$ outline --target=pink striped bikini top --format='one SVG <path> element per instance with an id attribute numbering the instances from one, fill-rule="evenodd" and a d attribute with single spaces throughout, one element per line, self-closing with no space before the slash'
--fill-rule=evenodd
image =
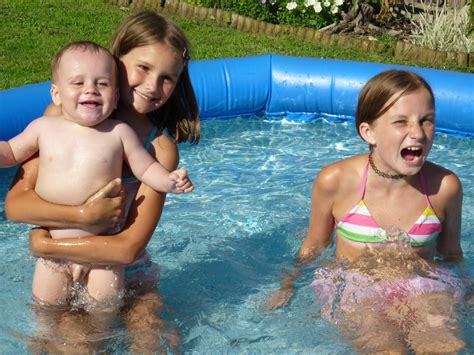
<path id="1" fill-rule="evenodd" d="M 367 243 L 384 242 L 388 241 L 385 230 L 381 228 L 371 215 L 365 204 L 363 199 L 365 194 L 368 172 L 368 165 L 367 163 L 362 179 L 360 195 L 360 202 L 336 224 L 336 230 L 338 234 L 352 241 Z M 427 203 L 427 206 L 410 230 L 407 232 L 411 245 L 415 247 L 425 246 L 432 243 L 436 240 L 442 229 L 442 225 L 431 206 L 428 196 L 425 178 L 420 170 L 419 175 L 421 187 Z"/>

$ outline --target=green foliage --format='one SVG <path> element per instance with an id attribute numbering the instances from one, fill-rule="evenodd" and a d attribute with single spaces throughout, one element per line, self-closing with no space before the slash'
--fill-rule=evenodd
<path id="1" fill-rule="evenodd" d="M 474 1 L 471 0 L 468 4 L 470 3 L 469 9 L 470 7 L 469 18 L 469 34 L 474 34 Z"/>
<path id="2" fill-rule="evenodd" d="M 300 26 L 312 27 L 318 29 L 328 25 L 341 19 L 341 10 L 346 10 L 351 4 L 349 0 L 339 0 L 338 2 L 345 3 L 341 5 L 336 5 L 334 0 L 320 0 L 316 1 L 300 0 L 233 0 L 189 0 L 186 2 L 200 6 L 218 8 L 233 12 L 258 20 L 276 24 Z M 319 8 L 316 12 L 314 3 L 318 3 Z M 291 10 L 292 5 L 296 7 Z"/>
<path id="3" fill-rule="evenodd" d="M 24 0 L 8 1 L 0 0 L 0 89 L 48 80 L 50 79 L 50 62 L 52 57 L 57 50 L 70 41 L 88 39 L 107 47 L 113 30 L 127 14 L 119 9 L 101 0 L 91 0 L 80 2 L 73 0 L 63 0 L 59 2 L 51 0 Z"/>
<path id="4" fill-rule="evenodd" d="M 101 0 L 91 0 L 80 2 L 73 0 L 62 0 L 59 4 L 58 0 L 20 0 L 12 1 L 0 0 L 0 90 L 50 80 L 50 62 L 53 54 L 62 46 L 72 40 L 92 40 L 107 46 L 112 34 L 117 26 L 130 12 L 127 7 L 113 6 Z M 210 21 L 201 21 L 176 17 L 175 20 L 186 33 L 191 43 L 192 60 L 248 56 L 272 53 L 293 56 L 313 57 L 411 65 L 418 65 L 414 62 L 393 59 L 392 51 L 363 51 L 349 48 L 327 47 L 320 44 L 300 41 L 290 36 L 281 36 L 276 39 L 260 34 L 246 33 L 219 26 Z M 453 63 L 444 63 L 440 65 L 432 64 L 435 68 L 465 71 L 469 71 L 469 68 Z"/>
<path id="5" fill-rule="evenodd" d="M 426 5 L 427 1 L 424 4 L 424 11 L 417 14 L 412 15 L 410 20 L 413 27 L 411 38 L 414 43 L 432 49 L 445 51 L 466 52 L 464 53 L 472 52 L 474 48 L 474 40 L 468 36 L 469 28 L 469 10 L 467 5 L 460 9 L 450 9 L 445 4 L 431 11 Z"/>

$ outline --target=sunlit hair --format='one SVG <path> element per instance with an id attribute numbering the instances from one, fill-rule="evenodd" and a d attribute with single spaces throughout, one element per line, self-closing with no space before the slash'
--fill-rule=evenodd
<path id="1" fill-rule="evenodd" d="M 51 66 L 52 78 L 53 83 L 57 81 L 57 74 L 58 70 L 61 60 L 65 53 L 75 50 L 77 51 L 88 52 L 97 54 L 104 53 L 109 56 L 113 64 L 116 68 L 115 72 L 118 77 L 118 72 L 114 56 L 110 53 L 108 49 L 94 42 L 90 41 L 76 41 L 69 43 L 60 49 L 54 56 L 51 62 Z"/>
<path id="2" fill-rule="evenodd" d="M 150 11 L 143 11 L 127 17 L 117 29 L 113 37 L 110 48 L 112 53 L 119 59 L 135 48 L 159 43 L 171 47 L 183 56 L 183 70 L 173 93 L 164 105 L 158 109 L 148 114 L 149 119 L 161 130 L 167 129 L 177 142 L 185 142 L 198 143 L 200 136 L 200 127 L 199 112 L 197 102 L 188 71 L 189 51 L 189 44 L 183 31 L 171 19 Z"/>
<path id="3" fill-rule="evenodd" d="M 360 136 L 360 124 L 364 122 L 371 124 L 390 109 L 400 98 L 417 90 L 424 87 L 429 93 L 433 111 L 435 107 L 435 99 L 430 85 L 420 76 L 414 72 L 403 70 L 389 70 L 380 73 L 369 80 L 362 89 L 359 96 L 355 119 L 356 128 Z"/>

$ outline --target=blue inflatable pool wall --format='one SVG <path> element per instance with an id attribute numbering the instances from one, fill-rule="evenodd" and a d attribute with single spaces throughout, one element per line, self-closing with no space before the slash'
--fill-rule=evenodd
<path id="1" fill-rule="evenodd" d="M 412 70 L 423 76 L 432 86 L 436 101 L 437 130 L 463 136 L 474 136 L 474 74 L 394 65 L 283 56 L 270 54 L 254 57 L 234 58 L 194 61 L 190 63 L 191 79 L 197 96 L 202 119 L 208 119 L 255 115 L 280 116 L 284 115 L 289 120 L 301 121 L 321 117 L 352 119 L 355 112 L 358 94 L 363 85 L 373 76 L 384 70 L 396 68 Z M 0 140 L 6 140 L 20 132 L 33 119 L 41 116 L 45 108 L 51 101 L 49 92 L 50 83 L 46 82 L 7 90 L 0 92 Z"/>

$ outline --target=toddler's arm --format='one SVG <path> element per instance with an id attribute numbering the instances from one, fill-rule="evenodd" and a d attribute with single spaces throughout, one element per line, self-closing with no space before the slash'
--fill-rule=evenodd
<path id="1" fill-rule="evenodd" d="M 192 184 L 187 176 L 187 173 L 179 170 L 170 172 L 166 169 L 151 156 L 142 145 L 135 133 L 128 125 L 121 123 L 117 125 L 123 144 L 125 157 L 133 173 L 138 179 L 157 191 L 179 193 L 188 192 L 192 192 Z"/>
<path id="2" fill-rule="evenodd" d="M 1 141 L 0 144 L 0 165 L 1 167 L 5 167 L 12 166 L 17 164 L 16 160 L 9 142 L 5 141 Z"/>
<path id="3" fill-rule="evenodd" d="M 38 151 L 38 141 L 41 124 L 41 120 L 37 119 L 28 125 L 23 132 L 9 140 L 8 142 L 4 141 L 0 142 L 0 166 L 4 167 L 9 166 L 13 166 L 25 161 L 35 153 Z"/>

